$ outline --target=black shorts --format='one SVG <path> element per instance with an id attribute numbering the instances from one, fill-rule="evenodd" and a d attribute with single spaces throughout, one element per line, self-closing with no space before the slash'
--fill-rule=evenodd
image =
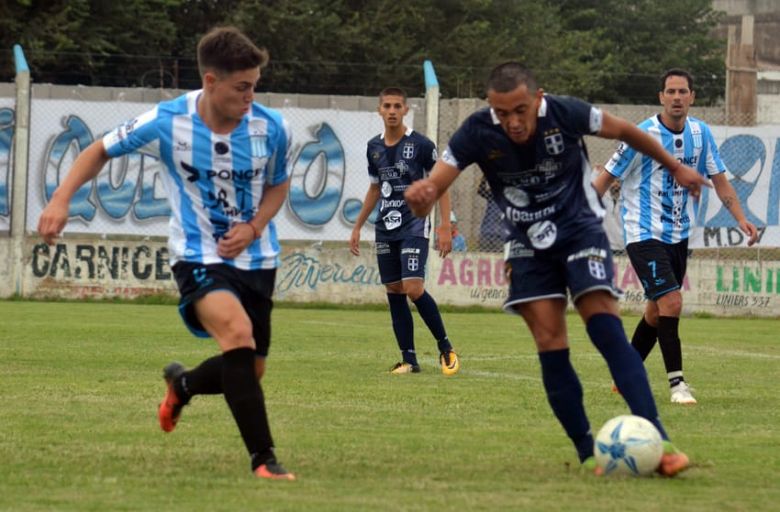
<path id="1" fill-rule="evenodd" d="M 227 291 L 233 293 L 240 301 L 252 323 L 256 352 L 261 357 L 267 357 L 270 343 L 272 296 L 274 290 L 276 269 L 243 270 L 224 264 L 204 264 L 188 262 L 177 262 L 172 268 L 176 282 L 180 292 L 179 311 L 184 323 L 193 334 L 199 337 L 210 337 L 198 319 L 194 307 L 195 302 L 210 292 L 219 291 Z"/>
<path id="2" fill-rule="evenodd" d="M 422 237 L 413 236 L 401 240 L 393 241 L 376 241 L 376 249 L 379 271 L 382 284 L 388 284 L 398 282 L 406 279 L 417 278 L 424 279 L 428 255 L 428 247 L 429 239 Z"/>
<path id="3" fill-rule="evenodd" d="M 622 293 L 612 285 L 614 272 L 612 256 L 607 237 L 601 228 L 595 231 L 585 231 L 570 237 L 566 244 L 559 248 L 548 250 L 539 250 L 528 248 L 517 242 L 511 242 L 507 245 L 505 257 L 505 267 L 510 284 L 508 297 L 503 305 L 504 311 L 515 313 L 514 305 L 545 299 L 567 299 L 567 290 L 574 303 L 582 296 L 592 291 L 605 290 L 617 299 Z"/>
<path id="4" fill-rule="evenodd" d="M 647 298 L 654 301 L 672 291 L 680 289 L 686 272 L 687 265 L 688 243 L 687 239 L 675 244 L 669 244 L 653 239 L 632 243 L 626 246 L 626 250 L 633 268 L 641 282 Z"/>

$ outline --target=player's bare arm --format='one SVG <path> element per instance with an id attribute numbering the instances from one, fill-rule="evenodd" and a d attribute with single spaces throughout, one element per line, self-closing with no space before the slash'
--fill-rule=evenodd
<path id="1" fill-rule="evenodd" d="M 66 225 L 68 218 L 69 204 L 72 197 L 81 186 L 95 177 L 110 159 L 101 139 L 94 142 L 78 155 L 64 179 L 54 192 L 50 201 L 44 209 L 39 219 L 37 230 L 47 244 L 52 245 Z"/>
<path id="2" fill-rule="evenodd" d="M 602 197 L 613 183 L 615 182 L 616 178 L 611 174 L 602 166 L 596 166 L 600 171 L 592 181 L 593 186 L 599 196 Z"/>
<path id="3" fill-rule="evenodd" d="M 219 241 L 217 247 L 217 254 L 223 258 L 235 258 L 242 252 L 256 239 L 260 237 L 268 224 L 282 206 L 286 197 L 289 186 L 289 179 L 282 183 L 264 188 L 262 198 L 258 206 L 258 211 L 250 221 L 235 224 Z"/>
<path id="4" fill-rule="evenodd" d="M 748 240 L 747 245 L 751 246 L 755 244 L 758 238 L 758 231 L 755 225 L 751 223 L 747 220 L 737 196 L 736 192 L 724 173 L 720 173 L 711 178 L 715 191 L 721 201 L 738 223 L 741 230 L 748 235 Z"/>
<path id="5" fill-rule="evenodd" d="M 446 163 L 441 160 L 437 160 L 428 178 L 416 181 L 405 191 L 404 196 L 407 203 L 413 213 L 418 217 L 424 217 L 429 214 L 434 204 L 439 198 L 450 186 L 458 176 L 460 171 L 456 167 Z"/>
<path id="6" fill-rule="evenodd" d="M 354 256 L 359 256 L 360 252 L 359 248 L 360 236 L 360 232 L 363 226 L 378 202 L 380 195 L 380 188 L 378 184 L 371 183 L 366 193 L 362 207 L 352 231 L 350 239 L 350 251 Z"/>
<path id="7" fill-rule="evenodd" d="M 447 190 L 439 197 L 439 211 L 441 222 L 436 230 L 438 241 L 439 256 L 442 258 L 446 257 L 452 250 L 452 227 L 450 219 L 451 209 L 451 203 L 449 191 Z"/>
<path id="8" fill-rule="evenodd" d="M 621 118 L 612 115 L 603 111 L 602 127 L 598 134 L 599 137 L 623 141 L 636 150 L 652 158 L 666 168 L 679 184 L 689 189 L 692 196 L 699 197 L 701 186 L 711 187 L 708 181 L 694 169 L 681 163 L 663 148 L 659 142 L 633 124 Z"/>

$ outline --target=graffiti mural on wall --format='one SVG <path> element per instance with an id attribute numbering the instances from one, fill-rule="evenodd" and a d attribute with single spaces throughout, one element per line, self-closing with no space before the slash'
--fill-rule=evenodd
<path id="1" fill-rule="evenodd" d="M 0 106 L 0 230 L 7 230 L 9 225 L 10 203 L 10 192 L 9 187 L 10 183 L 12 158 L 12 149 L 15 121 L 15 117 L 14 110 L 10 108 L 4 108 Z"/>
<path id="2" fill-rule="evenodd" d="M 291 184 L 287 203 L 275 220 L 279 231 L 285 239 L 347 240 L 362 205 L 362 198 L 368 185 L 365 156 L 366 141 L 382 129 L 381 119 L 373 112 L 289 108 L 281 110 L 290 123 L 293 133 L 293 148 L 290 166 Z M 74 196 L 70 209 L 71 219 L 65 231 L 80 233 L 132 234 L 166 236 L 170 211 L 159 175 L 167 171 L 155 157 L 137 152 L 111 161 L 95 179 L 81 187 Z M 28 193 L 28 229 L 33 229 L 38 216 L 78 154 L 97 138 L 117 124 L 143 113 L 150 105 L 139 104 L 38 100 L 33 103 L 33 122 L 38 128 L 31 133 L 30 186 Z M 364 238 L 370 240 L 374 231 L 368 226 Z M 110 109 L 110 114 L 100 115 L 100 111 Z"/>

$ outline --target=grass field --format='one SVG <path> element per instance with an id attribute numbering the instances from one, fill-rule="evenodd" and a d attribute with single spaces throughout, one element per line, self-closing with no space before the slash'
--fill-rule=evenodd
<path id="1" fill-rule="evenodd" d="M 37 510 L 232 510 L 476 510 L 755 511 L 780 509 L 780 345 L 778 320 L 685 318 L 681 323 L 687 376 L 700 403 L 690 408 L 669 405 L 660 353 L 652 353 L 647 366 L 663 420 L 673 439 L 691 456 L 695 466 L 679 478 L 601 479 L 578 471 L 574 450 L 550 411 L 540 383 L 538 364 L 529 335 L 519 318 L 499 313 L 445 313 L 445 325 L 462 357 L 462 371 L 455 377 L 445 378 L 436 367 L 435 344 L 417 316 L 417 343 L 423 373 L 394 377 L 385 372 L 397 358 L 388 312 L 376 311 L 277 308 L 274 313 L 274 340 L 264 387 L 280 460 L 300 477 L 295 483 L 258 481 L 251 476 L 241 440 L 222 397 L 196 397 L 173 434 L 163 434 L 157 425 L 156 407 L 163 393 L 162 366 L 174 358 L 190 366 L 215 352 L 213 341 L 193 339 L 182 325 L 174 306 L 85 303 L 0 302 L 0 510 Z M 580 319 L 570 317 L 574 364 L 580 375 L 593 428 L 627 410 L 619 396 L 611 393 L 607 368 L 585 337 Z M 637 318 L 624 319 L 631 331 Z"/>

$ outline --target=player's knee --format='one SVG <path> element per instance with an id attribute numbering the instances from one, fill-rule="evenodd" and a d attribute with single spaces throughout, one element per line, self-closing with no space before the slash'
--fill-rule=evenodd
<path id="1" fill-rule="evenodd" d="M 254 344 L 251 321 L 241 319 L 232 319 L 223 325 L 219 332 L 218 339 L 221 345 L 231 348 L 254 348 Z"/>
<path id="2" fill-rule="evenodd" d="M 411 301 L 415 301 L 421 297 L 425 291 L 424 284 L 422 280 L 415 279 L 411 279 L 403 282 L 403 293 L 407 295 Z"/>
<path id="3" fill-rule="evenodd" d="M 680 291 L 674 291 L 663 296 L 657 300 L 658 310 L 658 314 L 661 316 L 679 317 L 682 310 L 682 297 Z"/>

